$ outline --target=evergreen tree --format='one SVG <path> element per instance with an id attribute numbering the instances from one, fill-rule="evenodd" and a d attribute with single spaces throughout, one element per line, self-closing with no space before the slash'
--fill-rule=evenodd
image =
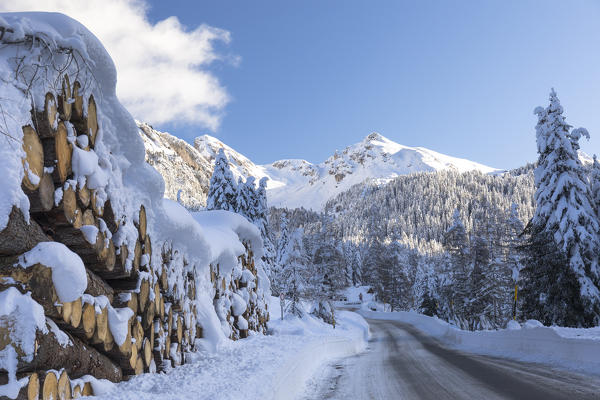
<path id="1" fill-rule="evenodd" d="M 446 271 L 445 271 L 448 280 L 444 292 L 445 301 L 449 308 L 450 318 L 456 318 L 460 325 L 468 317 L 471 292 L 470 281 L 470 274 L 468 258 L 468 241 L 466 231 L 461 219 L 458 208 L 453 215 L 453 223 L 447 231 L 444 237 L 444 246 L 449 255 Z"/>
<path id="2" fill-rule="evenodd" d="M 211 177 L 208 195 L 207 198 L 207 210 L 219 210 L 236 211 L 236 203 L 237 189 L 231 169 L 230 171 L 228 160 L 222 148 L 219 151 L 215 160 L 215 166 Z"/>
<path id="3" fill-rule="evenodd" d="M 511 317 L 516 319 L 518 303 L 518 297 L 520 282 L 520 272 L 523 267 L 522 253 L 523 245 L 523 234 L 524 228 L 523 224 L 519 218 L 517 204 L 513 204 L 506 220 L 506 233 L 507 239 L 505 244 L 506 248 L 505 257 L 505 262 L 511 273 L 511 283 L 513 290 L 511 290 L 512 295 L 510 300 L 511 306 Z"/>
<path id="4" fill-rule="evenodd" d="M 286 295 L 290 300 L 287 310 L 288 312 L 300 317 L 303 315 L 304 311 L 301 304 L 301 299 L 306 295 L 308 277 L 307 274 L 307 267 L 308 261 L 303 246 L 303 233 L 301 228 L 297 228 L 289 237 L 289 241 L 281 253 L 281 274 L 283 285 Z"/>
<path id="5" fill-rule="evenodd" d="M 254 177 L 248 177 L 244 183 L 242 176 L 238 178 L 236 197 L 235 200 L 235 210 L 238 214 L 242 215 L 251 222 L 254 222 L 253 218 L 252 218 L 255 213 L 255 205 L 252 199 L 254 190 Z"/>
<path id="6" fill-rule="evenodd" d="M 437 316 L 437 306 L 435 300 L 430 294 L 429 290 L 428 290 L 424 293 L 423 297 L 419 310 L 419 312 L 425 315 L 433 317 L 433 316 Z"/>
<path id="7" fill-rule="evenodd" d="M 350 264 L 352 267 L 352 282 L 353 286 L 357 286 L 359 284 L 363 282 L 363 261 L 361 255 L 360 249 L 356 246 L 351 246 L 351 253 Z"/>
<path id="8" fill-rule="evenodd" d="M 593 157 L 593 162 L 590 175 L 591 196 L 592 196 L 593 205 L 595 208 L 598 219 L 600 219 L 600 162 L 599 164 L 596 154 Z"/>
<path id="9" fill-rule="evenodd" d="M 269 224 L 268 219 L 268 209 L 266 189 L 268 178 L 264 177 L 259 180 L 259 186 L 257 191 L 255 200 L 256 202 L 256 218 L 259 223 L 258 225 L 262 235 L 265 237 L 268 237 L 268 228 Z"/>
<path id="10" fill-rule="evenodd" d="M 273 294 L 277 296 L 284 291 L 285 283 L 282 273 L 283 269 L 283 264 L 290 239 L 288 229 L 288 222 L 285 212 L 281 217 L 280 235 L 277 243 L 275 255 L 275 261 L 272 266 L 271 277 L 271 287 Z"/>
<path id="11" fill-rule="evenodd" d="M 255 211 L 256 209 L 256 216 L 254 222 L 261 232 L 261 237 L 263 238 L 264 252 L 262 259 L 267 276 L 271 277 L 273 268 L 275 264 L 276 252 L 269 225 L 266 189 L 266 185 L 268 178 L 264 177 L 260 179 L 258 189 L 255 193 L 254 200 L 256 204 Z"/>
<path id="12" fill-rule="evenodd" d="M 340 291 L 346 286 L 345 273 L 345 266 L 343 254 L 339 248 L 327 234 L 323 233 L 320 237 L 320 243 L 315 252 L 312 263 L 313 267 L 313 277 L 318 281 L 316 297 L 323 297 L 329 300 L 336 300 Z"/>
<path id="13" fill-rule="evenodd" d="M 526 304 L 523 311 L 536 314 L 542 322 L 570 326 L 594 326 L 600 322 L 600 291 L 596 285 L 598 281 L 597 263 L 595 259 L 598 249 L 598 221 L 594 212 L 590 190 L 585 172 L 577 153 L 581 136 L 590 137 L 584 128 L 571 130 L 571 126 L 566 123 L 562 107 L 554 90 L 550 94 L 550 105 L 545 109 L 538 107 L 534 111 L 538 116 L 536 131 L 539 159 L 535 174 L 536 193 L 535 198 L 537 206 L 529 230 L 531 237 L 528 243 L 527 263 L 524 272 L 527 276 L 524 287 Z M 555 258 L 544 265 L 539 265 L 539 260 L 547 258 L 547 254 L 554 254 Z M 542 270 L 545 276 L 540 276 Z"/>
<path id="14" fill-rule="evenodd" d="M 489 247 L 487 241 L 481 237 L 477 236 L 471 240 L 471 254 L 473 258 L 470 279 L 470 291 L 465 309 L 464 316 L 469 326 L 470 331 L 480 328 L 482 320 L 486 319 L 486 313 L 490 300 L 489 296 L 490 284 L 488 277 L 486 275 L 489 266 L 490 256 Z"/>

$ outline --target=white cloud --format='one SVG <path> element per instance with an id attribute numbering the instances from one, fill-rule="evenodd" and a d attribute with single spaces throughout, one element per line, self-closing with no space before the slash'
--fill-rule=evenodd
<path id="1" fill-rule="evenodd" d="M 217 78 L 205 68 L 220 57 L 213 44 L 220 41 L 226 43 L 230 42 L 230 32 L 202 24 L 193 30 L 186 29 L 176 17 L 170 17 L 153 25 L 148 20 L 146 14 L 148 6 L 145 0 L 87 0 L 83 2 L 71 0 L 20 0 L 0 2 L 0 11 L 52 11 L 66 14 L 82 23 L 101 40 L 116 64 L 118 74 L 117 93 L 121 101 L 136 119 L 153 123 L 180 122 L 200 125 L 215 130 L 219 125 L 225 105 L 230 101 L 228 94 Z"/>

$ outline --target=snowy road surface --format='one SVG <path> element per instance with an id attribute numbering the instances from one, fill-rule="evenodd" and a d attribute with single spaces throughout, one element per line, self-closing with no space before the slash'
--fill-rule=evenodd
<path id="1" fill-rule="evenodd" d="M 372 334 L 367 352 L 323 367 L 319 377 L 312 380 L 305 395 L 306 399 L 453 399 L 600 399 L 600 378 L 555 370 L 543 365 L 524 363 L 491 357 L 468 354 L 446 348 L 410 325 L 398 321 L 368 320 Z"/>

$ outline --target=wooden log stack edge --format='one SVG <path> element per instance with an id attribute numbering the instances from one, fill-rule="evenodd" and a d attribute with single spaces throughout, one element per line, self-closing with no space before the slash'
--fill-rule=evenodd
<path id="1" fill-rule="evenodd" d="M 23 127 L 24 175 L 21 187 L 30 200 L 29 218 L 18 208 L 12 209 L 7 227 L 0 232 L 0 292 L 12 286 L 22 293 L 31 293 L 32 298 L 43 307 L 50 329 L 36 334 L 36 350 L 32 360 L 19 360 L 18 377 L 29 379 L 19 394 L 19 399 L 69 398 L 94 394 L 88 376 L 116 381 L 146 372 L 162 371 L 186 362 L 186 354 L 197 349 L 196 339 L 203 338 L 203 327 L 194 303 L 197 294 L 198 270 L 177 249 L 175 244 L 167 242 L 154 246 L 148 228 L 150 222 L 143 204 L 131 219 L 138 236 L 133 243 L 114 242 L 120 228 L 128 228 L 125 221 L 116 219 L 110 200 L 103 202 L 96 192 L 74 180 L 72 161 L 73 151 L 93 151 L 98 137 L 98 107 L 93 95 L 86 95 L 79 81 L 64 74 L 58 94 L 48 90 L 42 109 L 32 109 L 32 124 Z M 25 268 L 19 264 L 19 257 L 40 243 L 49 241 L 60 242 L 79 255 L 85 265 L 88 284 L 84 295 L 72 302 L 60 302 L 53 284 L 51 269 L 41 263 Z M 249 270 L 254 276 L 252 284 L 231 273 L 222 275 L 218 265 L 211 265 L 209 273 L 213 286 L 211 296 L 216 300 L 239 293 L 244 294 L 249 300 L 243 316 L 233 316 L 233 310 L 229 310 L 227 321 L 231 329 L 231 339 L 246 338 L 249 330 L 266 333 L 267 314 L 263 316 L 256 305 L 257 297 L 256 271 L 251 247 L 245 242 L 246 253 L 239 258 L 239 270 Z M 124 343 L 116 343 L 109 316 L 123 309 L 131 310 Z M 176 262 L 182 263 L 186 272 L 180 279 L 170 281 L 172 264 Z M 6 332 L 12 328 L 0 321 L 0 337 L 11 337 Z M 64 333 L 69 343 L 66 347 L 55 335 L 56 328 Z M 0 386 L 8 381 L 7 372 L 0 370 Z M 242 317 L 250 323 L 241 330 L 238 323 Z M 0 351 L 8 344 L 0 341 Z"/>

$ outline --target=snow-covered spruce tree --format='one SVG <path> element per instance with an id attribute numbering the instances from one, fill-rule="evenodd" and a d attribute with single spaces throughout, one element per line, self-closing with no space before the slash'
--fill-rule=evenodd
<path id="1" fill-rule="evenodd" d="M 253 221 L 248 216 L 250 209 L 252 206 L 250 199 L 249 200 L 250 194 L 249 189 L 247 184 L 245 184 L 242 177 L 239 177 L 236 188 L 235 204 L 234 211 L 239 214 L 242 215 L 251 222 Z"/>
<path id="2" fill-rule="evenodd" d="M 505 256 L 507 264 L 511 270 L 514 284 L 517 284 L 519 279 L 519 273 L 522 268 L 521 254 L 520 254 L 523 243 L 523 236 L 524 226 L 518 214 L 518 205 L 514 202 L 506 218 L 505 228 L 506 228 Z"/>
<path id="3" fill-rule="evenodd" d="M 347 259 L 352 270 L 352 282 L 353 286 L 357 286 L 363 282 L 363 262 L 360 249 L 358 246 L 350 246 L 349 254 L 350 254 L 349 258 Z"/>
<path id="4" fill-rule="evenodd" d="M 275 265 L 276 252 L 269 224 L 269 212 L 267 200 L 266 187 L 268 178 L 264 177 L 260 179 L 258 189 L 255 193 L 256 209 L 256 218 L 254 223 L 260 230 L 263 241 L 264 249 L 263 262 L 266 274 L 270 279 L 274 263 Z"/>
<path id="5" fill-rule="evenodd" d="M 594 206 L 596 210 L 596 215 L 600 221 L 600 161 L 599 163 L 597 157 L 595 154 L 593 157 L 593 163 L 591 168 L 590 179 L 591 193 Z"/>
<path id="6" fill-rule="evenodd" d="M 305 295 L 307 288 L 307 267 L 308 261 L 303 246 L 303 232 L 301 228 L 297 228 L 290 236 L 286 246 L 282 250 L 280 259 L 281 271 L 281 281 L 283 289 L 289 301 L 287 308 L 287 312 L 300 317 L 305 313 L 300 301 Z"/>
<path id="7" fill-rule="evenodd" d="M 469 315 L 470 300 L 472 292 L 470 284 L 469 245 L 466 230 L 460 216 L 458 208 L 454 213 L 452 224 L 444 235 L 443 244 L 449 256 L 445 272 L 446 278 L 446 286 L 442 295 L 444 302 L 443 307 L 447 308 L 448 318 L 454 319 L 458 326 L 467 327 L 466 319 Z"/>
<path id="8" fill-rule="evenodd" d="M 207 198 L 207 210 L 220 210 L 235 211 L 236 207 L 236 203 L 237 189 L 233 175 L 229 167 L 228 160 L 222 148 L 221 148 L 216 157 L 214 170 L 210 182 L 209 190 Z"/>
<path id="9" fill-rule="evenodd" d="M 511 270 L 506 261 L 507 246 L 505 244 L 508 240 L 507 220 L 506 213 L 493 204 L 483 201 L 481 206 L 476 211 L 475 221 L 471 234 L 471 248 L 470 252 L 472 265 L 471 279 L 470 308 L 468 312 L 468 320 L 469 328 L 474 330 L 496 328 L 503 326 L 510 313 L 511 277 Z"/>
<path id="10" fill-rule="evenodd" d="M 286 213 L 283 213 L 280 218 L 280 235 L 277 241 L 275 252 L 275 257 L 271 273 L 271 289 L 274 295 L 276 296 L 285 291 L 285 282 L 282 275 L 283 267 L 283 263 L 286 256 L 286 252 L 290 241 L 290 235 L 288 229 L 288 221 Z"/>
<path id="11" fill-rule="evenodd" d="M 470 288 L 469 299 L 465 305 L 464 316 L 468 324 L 470 330 L 480 329 L 482 327 L 487 327 L 487 318 L 486 311 L 490 304 L 489 292 L 491 284 L 486 273 L 489 267 L 490 255 L 488 243 L 484 238 L 475 235 L 471 240 L 471 245 L 472 267 L 470 277 Z"/>
<path id="12" fill-rule="evenodd" d="M 537 107 L 534 112 L 538 117 L 536 132 L 539 159 L 535 174 L 536 194 L 536 211 L 528 228 L 529 238 L 526 247 L 527 254 L 523 271 L 523 313 L 526 318 L 537 318 L 545 324 L 591 327 L 600 323 L 600 293 L 598 286 L 597 256 L 598 252 L 598 224 L 585 171 L 577 153 L 581 136 L 590 137 L 584 128 L 571 130 L 571 126 L 566 123 L 562 107 L 554 90 L 550 94 L 550 103 L 547 108 Z"/>
<path id="13" fill-rule="evenodd" d="M 506 219 L 506 239 L 505 244 L 506 248 L 505 253 L 505 262 L 511 273 L 511 294 L 510 298 L 511 308 L 510 318 L 516 318 L 518 303 L 517 304 L 520 282 L 520 272 L 523 267 L 523 248 L 524 240 L 523 235 L 524 227 L 519 217 L 517 204 L 513 203 Z M 515 289 L 516 291 L 517 299 L 515 299 Z"/>
<path id="14" fill-rule="evenodd" d="M 327 323 L 335 325 L 335 315 L 333 305 L 333 301 L 338 299 L 340 290 L 349 285 L 349 281 L 347 281 L 346 264 L 343 251 L 338 244 L 334 242 L 334 238 L 326 230 L 322 229 L 319 233 L 309 240 L 314 251 L 309 268 L 310 272 L 308 296 L 314 301 L 312 312 Z"/>
<path id="15" fill-rule="evenodd" d="M 424 292 L 420 306 L 418 310 L 422 314 L 430 316 L 437 316 L 437 305 L 435 300 L 430 295 L 430 291 L 428 290 Z"/>

